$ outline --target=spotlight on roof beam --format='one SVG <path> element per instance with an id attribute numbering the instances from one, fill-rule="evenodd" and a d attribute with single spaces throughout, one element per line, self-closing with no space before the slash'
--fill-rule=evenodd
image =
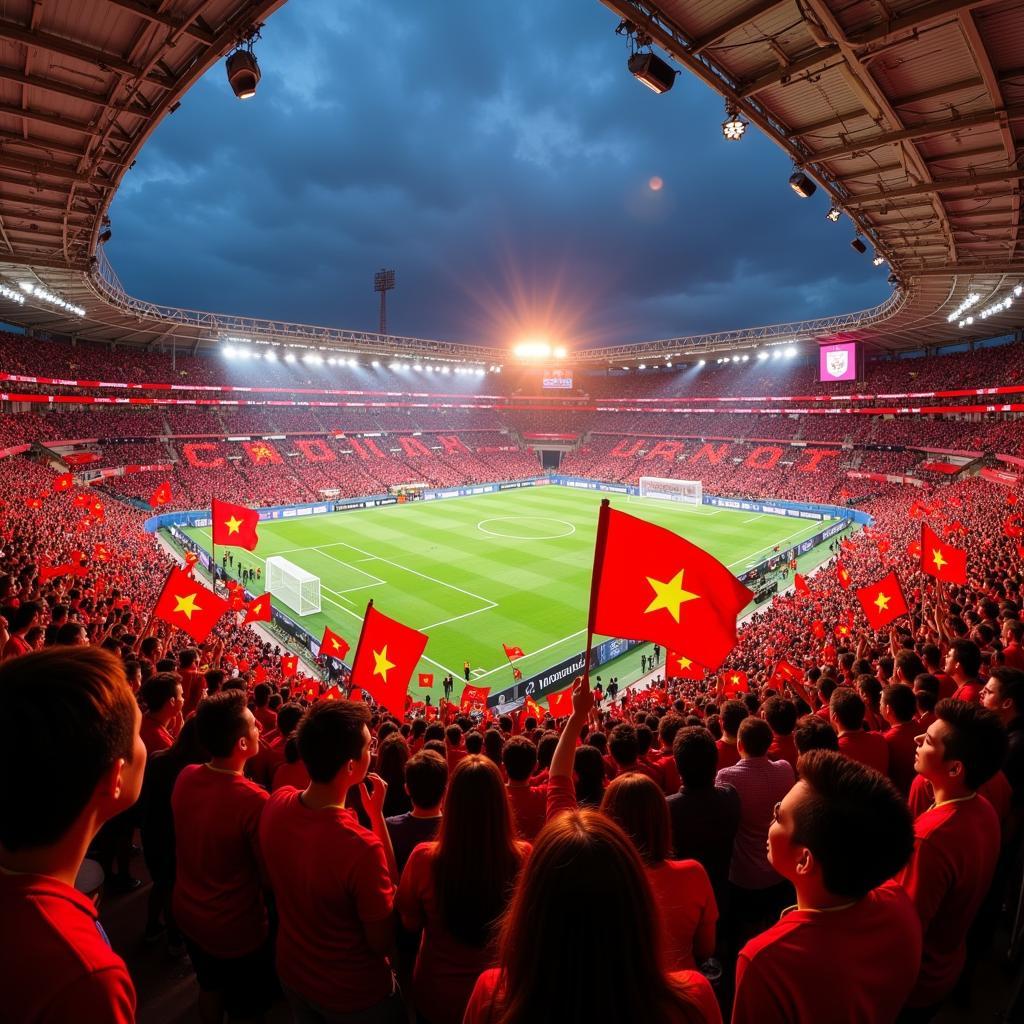
<path id="1" fill-rule="evenodd" d="M 842 212 L 838 207 L 833 205 L 831 206 L 826 215 L 827 219 L 831 222 L 835 223 L 840 219 Z"/>
<path id="2" fill-rule="evenodd" d="M 269 362 L 276 362 L 278 357 L 276 352 L 272 349 L 268 349 L 264 355 L 264 359 Z"/>
<path id="3" fill-rule="evenodd" d="M 108 243 L 112 236 L 112 232 L 110 228 L 106 228 L 98 237 L 98 243 L 103 244 Z"/>
<path id="4" fill-rule="evenodd" d="M 784 353 L 786 358 L 794 358 L 797 354 L 797 349 L 792 346 L 786 348 Z"/>
<path id="5" fill-rule="evenodd" d="M 858 235 L 850 243 L 851 247 L 857 252 L 861 254 L 866 252 L 867 247 L 862 238 Z"/>
<path id="6" fill-rule="evenodd" d="M 797 170 L 789 177 L 789 185 L 796 194 L 802 198 L 808 198 L 812 196 L 816 190 L 817 186 L 804 172 Z"/>
<path id="7" fill-rule="evenodd" d="M 375 368 L 379 368 L 380 364 L 379 360 L 374 359 L 371 363 L 371 366 Z"/>
<path id="8" fill-rule="evenodd" d="M 731 141 L 737 141 L 742 138 L 747 128 L 747 124 L 739 115 L 735 107 L 727 103 L 726 110 L 726 118 L 722 125 L 722 132 L 725 139 Z"/>
<path id="9" fill-rule="evenodd" d="M 288 363 L 293 363 L 296 361 L 296 357 L 293 352 L 289 352 L 284 355 L 284 361 Z"/>
<path id="10" fill-rule="evenodd" d="M 663 94 L 667 92 L 672 88 L 677 71 L 652 51 L 633 53 L 628 60 L 628 69 L 640 82 L 656 93 Z"/>
<path id="11" fill-rule="evenodd" d="M 707 363 L 704 359 L 700 359 L 697 364 L 699 366 L 703 366 Z"/>
<path id="12" fill-rule="evenodd" d="M 418 372 L 422 372 L 422 365 L 420 364 L 413 364 L 413 369 Z"/>
<path id="13" fill-rule="evenodd" d="M 877 267 L 883 265 L 885 262 L 885 257 L 880 254 L 876 252 L 872 260 L 873 266 Z"/>
<path id="14" fill-rule="evenodd" d="M 769 352 L 762 350 L 757 353 L 757 358 L 762 361 L 769 358 Z"/>
<path id="15" fill-rule="evenodd" d="M 224 357 L 230 359 L 235 357 L 236 351 L 233 346 L 223 346 L 222 351 Z"/>
<path id="16" fill-rule="evenodd" d="M 259 32 L 255 32 L 237 49 L 229 55 L 226 64 L 226 71 L 229 83 L 237 99 L 244 100 L 252 98 L 256 93 L 261 74 L 252 46 Z"/>

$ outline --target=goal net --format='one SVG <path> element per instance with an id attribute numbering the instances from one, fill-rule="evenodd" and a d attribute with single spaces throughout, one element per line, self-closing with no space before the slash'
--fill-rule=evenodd
<path id="1" fill-rule="evenodd" d="M 320 580 L 321 579 L 280 556 L 272 556 L 266 560 L 266 590 L 274 597 L 279 599 L 300 616 L 316 613 L 321 611 Z"/>
<path id="2" fill-rule="evenodd" d="M 641 477 L 639 481 L 639 497 L 673 501 L 685 504 L 702 505 L 702 482 L 698 481 L 648 477 Z"/>

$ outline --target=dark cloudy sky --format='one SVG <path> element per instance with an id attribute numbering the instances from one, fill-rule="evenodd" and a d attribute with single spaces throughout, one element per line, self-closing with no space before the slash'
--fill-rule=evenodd
<path id="1" fill-rule="evenodd" d="M 393 266 L 398 278 L 389 306 L 391 333 L 495 344 L 542 332 L 578 345 L 611 344 L 805 318 L 867 307 L 887 297 L 886 274 L 849 248 L 852 226 L 826 222 L 824 196 L 798 201 L 786 186 L 791 167 L 774 145 L 753 129 L 740 144 L 722 140 L 723 101 L 686 72 L 664 97 L 647 91 L 626 72 L 626 42 L 615 34 L 616 18 L 596 0 L 291 0 L 266 24 L 257 52 L 263 74 L 257 97 L 244 103 L 232 97 L 221 61 L 186 95 L 180 109 L 158 129 L 125 179 L 112 209 L 114 237 L 107 250 L 127 289 L 141 298 L 182 306 L 375 331 L 374 270 Z M 655 175 L 665 183 L 657 193 L 647 185 Z"/>

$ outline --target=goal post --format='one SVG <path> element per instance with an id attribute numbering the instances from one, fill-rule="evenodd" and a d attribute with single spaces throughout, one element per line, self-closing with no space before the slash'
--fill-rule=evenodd
<path id="1" fill-rule="evenodd" d="M 702 481 L 649 477 L 639 477 L 639 497 L 678 502 L 682 504 L 702 505 Z"/>
<path id="2" fill-rule="evenodd" d="M 267 559 L 265 584 L 267 592 L 284 603 L 300 616 L 321 612 L 320 581 L 318 577 L 280 556 L 272 556 Z"/>

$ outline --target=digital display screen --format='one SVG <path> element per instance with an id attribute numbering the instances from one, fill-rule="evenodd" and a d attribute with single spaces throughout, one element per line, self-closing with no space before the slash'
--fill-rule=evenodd
<path id="1" fill-rule="evenodd" d="M 573 378 L 572 371 L 559 368 L 550 368 L 544 370 L 542 380 L 543 388 L 548 389 L 571 389 L 573 386 Z"/>
<path id="2" fill-rule="evenodd" d="M 820 378 L 821 382 L 846 381 L 857 380 L 857 368 L 856 364 L 857 342 L 847 342 L 823 346 L 819 349 L 820 367 Z"/>

